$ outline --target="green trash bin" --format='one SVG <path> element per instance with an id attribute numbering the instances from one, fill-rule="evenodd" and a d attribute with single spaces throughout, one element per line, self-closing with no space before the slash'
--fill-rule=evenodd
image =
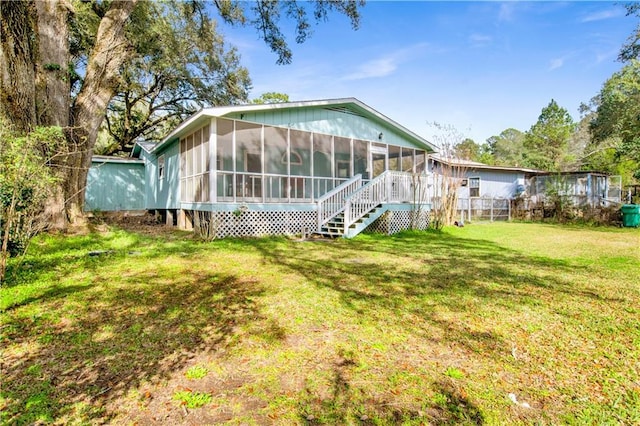
<path id="1" fill-rule="evenodd" d="M 626 204 L 621 207 L 622 215 L 622 221 L 624 227 L 636 227 L 636 228 L 640 226 L 640 204 Z"/>

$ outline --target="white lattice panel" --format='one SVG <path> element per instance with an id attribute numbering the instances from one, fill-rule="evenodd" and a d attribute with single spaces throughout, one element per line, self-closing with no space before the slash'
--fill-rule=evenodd
<path id="1" fill-rule="evenodd" d="M 216 238 L 233 237 L 259 236 L 274 235 L 291 235 L 302 234 L 304 231 L 315 230 L 317 223 L 317 217 L 316 212 L 311 211 L 289 212 L 277 212 L 247 211 L 242 213 L 226 212 L 211 212 L 212 218 L 217 229 Z"/>
<path id="2" fill-rule="evenodd" d="M 261 211 L 246 211 L 241 213 L 235 212 L 203 212 L 206 216 L 212 215 L 201 220 L 212 221 L 211 229 L 215 232 L 216 238 L 279 235 L 299 235 L 316 229 L 317 223 L 317 213 L 313 211 L 284 212 L 280 211 L 265 212 Z M 409 211 L 387 211 L 367 228 L 365 232 L 380 233 L 390 235 L 411 228 L 411 217 L 417 215 L 415 229 L 425 229 L 429 226 L 430 212 L 426 211 L 415 212 Z"/>
<path id="3" fill-rule="evenodd" d="M 412 224 L 411 217 L 415 217 L 414 229 L 423 230 L 428 228 L 430 220 L 430 211 L 426 210 L 424 211 L 388 211 L 366 228 L 365 232 L 380 233 L 390 235 L 405 230 L 410 229 Z"/>

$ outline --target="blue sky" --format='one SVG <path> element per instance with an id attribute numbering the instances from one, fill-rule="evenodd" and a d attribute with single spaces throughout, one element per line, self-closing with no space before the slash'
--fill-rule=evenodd
<path id="1" fill-rule="evenodd" d="M 287 33 L 293 50 L 293 64 L 281 66 L 275 64 L 277 58 L 258 37 L 254 29 L 220 27 L 228 42 L 237 47 L 253 81 L 252 99 L 265 92 L 287 93 L 292 101 L 354 97 L 429 140 L 436 133 L 432 122 L 453 126 L 462 134 L 480 143 L 510 127 L 525 131 L 535 123 L 541 110 L 553 98 L 579 120 L 578 106 L 598 93 L 605 80 L 623 66 L 616 59 L 619 49 L 636 27 L 637 18 L 626 17 L 622 5 L 605 2 L 397 2 L 369 1 L 363 9 L 360 29 L 353 32 L 347 19 L 339 15 L 331 15 L 328 22 L 314 26 L 313 36 L 301 45 L 295 44 L 292 31 Z"/>

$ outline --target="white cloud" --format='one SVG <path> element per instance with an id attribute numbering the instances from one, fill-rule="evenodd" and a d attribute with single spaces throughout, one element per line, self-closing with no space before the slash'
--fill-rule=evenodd
<path id="1" fill-rule="evenodd" d="M 564 57 L 560 58 L 557 58 L 553 59 L 550 61 L 549 70 L 550 71 L 560 68 L 564 65 L 565 59 Z"/>
<path id="2" fill-rule="evenodd" d="M 474 33 L 469 36 L 469 40 L 472 44 L 477 45 L 485 45 L 491 42 L 492 41 L 492 37 L 488 35 L 478 33 Z"/>
<path id="3" fill-rule="evenodd" d="M 393 57 L 384 57 L 369 61 L 358 67 L 357 71 L 344 77 L 345 80 L 359 80 L 363 79 L 384 77 L 392 74 L 397 68 L 397 60 Z"/>
<path id="4" fill-rule="evenodd" d="M 512 21 L 516 6 L 516 2 L 510 2 L 506 3 L 501 3 L 500 8 L 498 15 L 498 20 L 501 21 Z"/>
<path id="5" fill-rule="evenodd" d="M 400 64 L 410 59 L 416 58 L 419 52 L 424 50 L 429 45 L 425 43 L 422 43 L 400 49 L 390 54 L 368 61 L 357 67 L 355 71 L 341 78 L 348 81 L 385 77 L 394 73 Z"/>
<path id="6" fill-rule="evenodd" d="M 620 9 L 616 8 L 617 9 L 609 9 L 596 12 L 586 15 L 579 21 L 583 23 L 605 20 L 618 17 L 623 16 L 624 12 L 621 7 Z"/>

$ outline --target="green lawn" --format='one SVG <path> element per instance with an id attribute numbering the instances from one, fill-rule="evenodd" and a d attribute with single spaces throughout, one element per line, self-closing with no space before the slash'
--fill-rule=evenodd
<path id="1" fill-rule="evenodd" d="M 191 235 L 172 230 L 154 234 L 119 230 L 82 236 L 37 238 L 22 263 L 10 262 L 9 283 L 1 289 L 1 421 L 6 424 L 58 423 L 175 424 L 466 424 L 640 424 L 640 232 L 635 229 L 564 227 L 554 225 L 495 223 L 453 228 L 441 232 L 405 233 L 391 237 L 362 235 L 352 240 L 302 242 L 280 238 L 196 242 Z M 108 251 L 96 257 L 87 254 L 94 250 Z"/>

